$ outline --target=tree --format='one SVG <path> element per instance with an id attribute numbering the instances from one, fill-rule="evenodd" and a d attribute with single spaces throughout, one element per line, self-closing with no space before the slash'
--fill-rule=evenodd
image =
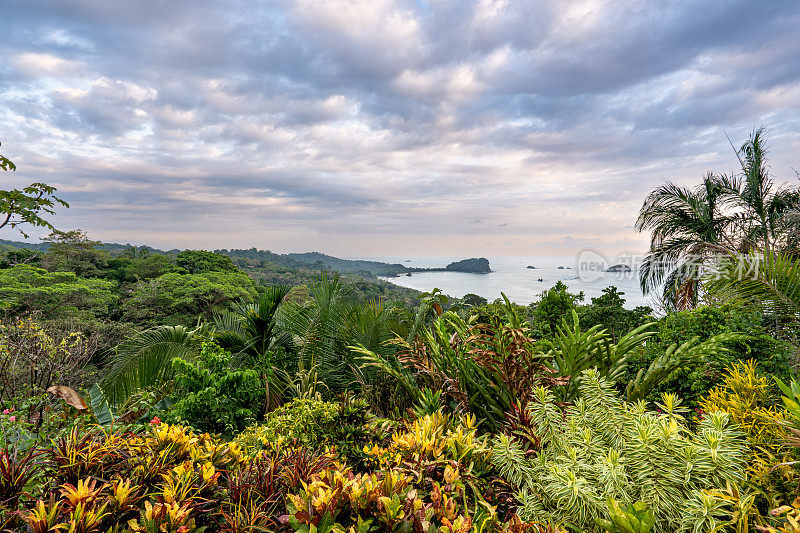
<path id="1" fill-rule="evenodd" d="M 108 271 L 106 277 L 122 282 L 135 282 L 159 277 L 170 272 L 177 272 L 179 268 L 172 257 L 158 253 L 139 255 L 135 260 L 124 255 L 108 260 Z"/>
<path id="2" fill-rule="evenodd" d="M 640 270 L 640 280 L 643 292 L 647 293 L 663 284 L 663 301 L 671 308 L 685 308 L 695 306 L 699 298 L 701 266 L 709 257 L 730 252 L 736 248 L 728 232 L 733 222 L 732 218 L 723 214 L 722 207 L 726 195 L 731 189 L 727 179 L 710 173 L 703 177 L 702 184 L 693 189 L 685 188 L 669 182 L 650 193 L 642 206 L 636 224 L 636 229 L 641 232 L 647 230 L 651 231 L 651 243 Z"/>
<path id="3" fill-rule="evenodd" d="M 591 304 L 577 308 L 582 325 L 588 326 L 601 325 L 609 331 L 614 341 L 618 341 L 625 333 L 645 323 L 652 312 L 651 308 L 644 306 L 639 306 L 633 310 L 625 309 L 624 305 L 626 301 L 623 297 L 626 293 L 618 291 L 617 287 L 611 286 L 602 290 L 602 296 L 591 298 Z"/>
<path id="4" fill-rule="evenodd" d="M 237 270 L 230 257 L 212 252 L 200 250 L 187 250 L 177 253 L 176 262 L 179 267 L 183 268 L 190 274 L 199 274 L 207 272 L 212 272 L 235 271 Z"/>
<path id="5" fill-rule="evenodd" d="M 765 250 L 763 254 L 750 254 L 721 260 L 709 274 L 706 283 L 710 292 L 723 300 L 745 305 L 759 310 L 765 314 L 796 326 L 800 321 L 800 261 L 787 253 L 769 253 Z"/>
<path id="6" fill-rule="evenodd" d="M 42 260 L 42 266 L 51 271 L 73 272 L 82 277 L 102 277 L 108 265 L 108 251 L 97 249 L 102 243 L 89 238 L 86 232 L 79 229 L 64 231 L 55 230 L 42 240 L 51 244 L 50 245 Z"/>
<path id="7" fill-rule="evenodd" d="M 232 310 L 218 314 L 214 317 L 215 333 L 215 341 L 223 348 L 234 354 L 239 361 L 251 367 L 256 366 L 262 373 L 262 378 L 267 386 L 267 407 L 271 409 L 278 406 L 283 388 L 284 381 L 278 371 L 287 368 L 284 353 L 285 349 L 293 347 L 294 342 L 291 334 L 279 326 L 277 313 L 289 291 L 287 286 L 273 286 L 268 288 L 255 303 L 237 303 Z"/>
<path id="8" fill-rule="evenodd" d="M 199 274 L 187 274 L 169 273 L 154 279 L 140 281 L 133 286 L 130 296 L 121 306 L 124 319 L 135 323 L 153 325 L 160 323 L 189 325 L 195 323 L 198 316 L 210 319 L 217 313 L 224 311 L 227 306 L 233 302 L 242 300 L 251 301 L 257 294 L 253 281 L 247 274 L 240 272 L 207 272 Z"/>
<path id="9" fill-rule="evenodd" d="M 781 187 L 775 190 L 774 182 L 769 173 L 769 167 L 766 157 L 767 151 L 763 126 L 751 133 L 750 137 L 736 152 L 741 168 L 741 176 L 733 181 L 732 198 L 743 211 L 738 217 L 743 235 L 743 249 L 748 250 L 761 246 L 766 254 L 772 253 L 776 242 L 787 227 L 788 215 L 795 213 L 800 205 L 800 196 L 796 188 Z"/>
<path id="10" fill-rule="evenodd" d="M 571 311 L 576 307 L 577 303 L 584 300 L 584 295 L 582 291 L 577 294 L 570 293 L 567 286 L 563 282 L 559 281 L 553 287 L 542 293 L 539 301 L 532 305 L 533 309 L 533 316 L 535 321 L 540 324 L 546 325 L 551 335 L 556 333 L 563 317 L 568 316 Z"/>
<path id="11" fill-rule="evenodd" d="M 208 328 L 201 325 L 193 329 L 189 329 L 183 326 L 161 326 L 136 333 L 118 346 L 107 371 L 100 383 L 104 395 L 112 405 L 122 405 L 136 392 L 145 389 L 160 388 L 174 377 L 174 368 L 171 363 L 174 358 L 193 359 L 199 353 L 203 340 L 208 338 Z"/>
<path id="12" fill-rule="evenodd" d="M 226 311 L 215 316 L 214 321 L 216 328 L 215 339 L 220 346 L 234 354 L 261 362 L 266 361 L 276 349 L 283 346 L 289 346 L 292 342 L 292 337 L 288 332 L 281 330 L 277 320 L 277 312 L 289 290 L 287 286 L 272 286 L 267 289 L 255 303 L 248 303 L 240 302 L 234 305 L 231 311 Z"/>
<path id="13" fill-rule="evenodd" d="M 47 318 L 81 316 L 79 315 L 102 316 L 108 313 L 109 307 L 117 298 L 113 291 L 113 283 L 105 280 L 81 278 L 72 272 L 51 272 L 28 265 L 20 264 L 0 271 L 0 309 L 16 313 L 20 313 L 36 311 L 41 313 Z"/>
<path id="14" fill-rule="evenodd" d="M 478 307 L 487 305 L 487 299 L 478 295 L 471 293 L 467 293 L 462 299 L 463 304 L 469 307 Z"/>
<path id="15" fill-rule="evenodd" d="M 149 247 L 143 246 L 138 247 L 130 244 L 120 256 L 126 257 L 132 259 L 142 259 L 150 255 L 152 251 Z"/>
<path id="16" fill-rule="evenodd" d="M 40 182 L 35 182 L 21 189 L 0 190 L 0 229 L 7 226 L 20 232 L 26 239 L 29 235 L 23 230 L 26 225 L 37 227 L 45 227 L 51 230 L 55 230 L 54 226 L 42 217 L 42 214 L 54 215 L 56 206 L 69 207 L 68 203 L 54 195 L 58 188 Z M 11 161 L 0 154 L 0 171 L 15 171 L 17 166 Z"/>
<path id="17" fill-rule="evenodd" d="M 740 165 L 740 173 L 732 176 L 709 174 L 705 176 L 701 185 L 693 189 L 681 188 L 671 182 L 658 188 L 647 197 L 640 211 L 636 226 L 639 231 L 651 230 L 651 247 L 639 272 L 643 291 L 648 292 L 663 284 L 665 304 L 674 308 L 693 307 L 698 304 L 705 264 L 711 259 L 715 260 L 760 248 L 768 255 L 774 253 L 776 243 L 791 244 L 796 232 L 797 214 L 800 207 L 800 193 L 796 188 L 780 187 L 776 189 L 769 173 L 763 127 L 753 131 L 749 139 L 735 152 Z"/>

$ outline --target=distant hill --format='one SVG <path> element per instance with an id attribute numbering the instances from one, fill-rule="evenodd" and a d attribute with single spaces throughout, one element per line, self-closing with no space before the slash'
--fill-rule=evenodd
<path id="1" fill-rule="evenodd" d="M 49 243 L 34 243 L 19 241 L 15 241 L 0 239 L 0 246 L 11 246 L 17 248 L 29 249 L 34 250 L 45 251 L 49 247 Z"/>
<path id="2" fill-rule="evenodd" d="M 472 258 L 453 262 L 443 268 L 410 268 L 398 263 L 388 263 L 376 261 L 340 259 L 320 252 L 295 253 L 281 254 L 253 247 L 248 249 L 215 249 L 214 252 L 231 257 L 268 262 L 280 267 L 292 269 L 301 268 L 311 268 L 335 270 L 344 273 L 366 273 L 376 276 L 392 277 L 412 272 L 447 271 L 473 273 L 491 273 L 488 258 Z M 4 245 L 44 251 L 49 247 L 49 243 L 35 243 L 0 239 L 0 246 Z M 98 247 L 117 255 L 130 248 L 131 244 L 103 243 Z M 174 255 L 182 250 L 176 249 L 165 251 L 142 245 L 153 252 Z"/>
<path id="3" fill-rule="evenodd" d="M 366 271 L 379 276 L 395 276 L 401 273 L 405 273 L 408 269 L 404 266 L 400 264 L 391 264 L 377 261 L 357 260 L 350 260 L 337 258 L 318 252 L 307 252 L 305 253 L 294 253 L 286 254 L 287 257 L 312 265 L 323 265 L 331 269 L 343 272 L 357 272 Z"/>

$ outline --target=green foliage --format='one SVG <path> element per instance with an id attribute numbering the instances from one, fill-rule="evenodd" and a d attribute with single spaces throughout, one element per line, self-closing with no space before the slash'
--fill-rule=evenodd
<path id="1" fill-rule="evenodd" d="M 114 416 L 103 391 L 96 382 L 89 390 L 89 395 L 91 408 L 98 425 L 108 427 L 112 425 L 114 421 Z"/>
<path id="2" fill-rule="evenodd" d="M 48 318 L 81 316 L 86 317 L 108 315 L 109 307 L 118 299 L 113 290 L 113 283 L 98 279 L 84 279 L 71 272 L 48 272 L 43 269 L 21 264 L 5 269 L 0 269 L 0 308 L 15 313 L 22 313 L 36 311 Z"/>
<path id="3" fill-rule="evenodd" d="M 670 182 L 652 191 L 645 200 L 638 217 L 636 225 L 637 231 L 651 231 L 650 248 L 639 271 L 643 291 L 648 292 L 663 285 L 663 300 L 670 309 L 683 309 L 696 306 L 700 295 L 700 268 L 703 261 L 727 249 L 726 233 L 733 223 L 733 217 L 721 213 L 727 189 L 725 178 L 709 173 L 703 179 L 701 184 L 692 189 L 682 187 Z"/>
<path id="4" fill-rule="evenodd" d="M 628 332 L 652 320 L 652 309 L 645 306 L 640 306 L 632 310 L 624 308 L 626 300 L 622 297 L 626 293 L 620 292 L 613 285 L 602 290 L 602 296 L 592 298 L 589 305 L 579 306 L 577 310 L 582 324 L 588 327 L 600 325 L 609 333 L 615 342 Z"/>
<path id="5" fill-rule="evenodd" d="M 555 285 L 543 293 L 538 301 L 532 305 L 533 309 L 533 318 L 535 322 L 544 325 L 547 331 L 551 334 L 555 334 L 563 317 L 569 316 L 578 303 L 584 300 L 583 292 L 576 294 L 568 292 L 567 287 L 563 282 L 559 281 Z"/>
<path id="6" fill-rule="evenodd" d="M 352 368 L 354 362 L 351 351 L 347 350 L 348 342 L 348 317 L 353 313 L 353 301 L 350 297 L 342 279 L 338 274 L 323 273 L 317 282 L 310 287 L 312 299 L 303 304 L 288 302 L 284 305 L 282 319 L 286 331 L 292 333 L 300 340 L 297 367 L 304 369 L 313 369 L 319 373 L 320 379 L 324 381 L 331 392 L 336 393 L 343 391 L 353 383 L 355 378 Z"/>
<path id="7" fill-rule="evenodd" d="M 629 505 L 623 509 L 618 502 L 609 496 L 606 500 L 607 510 L 610 520 L 598 519 L 596 524 L 610 533 L 649 533 L 653 527 L 655 522 L 655 518 L 652 511 L 642 502 L 636 502 Z"/>
<path id="8" fill-rule="evenodd" d="M 702 294 L 704 265 L 710 260 L 724 259 L 743 251 L 761 250 L 768 258 L 776 251 L 775 247 L 778 242 L 791 242 L 791 237 L 784 237 L 796 230 L 796 217 L 800 201 L 800 191 L 795 187 L 775 187 L 766 157 L 767 149 L 763 127 L 753 131 L 749 139 L 735 152 L 740 165 L 740 173 L 730 176 L 708 173 L 700 185 L 692 189 L 679 187 L 672 182 L 655 189 L 646 199 L 640 211 L 636 226 L 638 231 L 651 231 L 651 246 L 640 271 L 642 287 L 646 292 L 663 285 L 665 302 L 671 309 L 684 309 L 697 306 Z"/>
<path id="9" fill-rule="evenodd" d="M 537 457 L 529 458 L 520 444 L 512 437 L 500 435 L 495 442 L 492 459 L 503 475 L 514 484 L 521 505 L 519 512 L 523 519 L 570 524 L 576 530 L 591 531 L 597 519 L 604 520 L 607 512 L 606 498 L 611 497 L 626 506 L 641 501 L 652 511 L 655 519 L 654 532 L 666 532 L 695 527 L 701 519 L 694 511 L 698 501 L 706 497 L 703 491 L 725 488 L 727 483 L 744 481 L 748 443 L 724 413 L 709 413 L 699 424 L 695 432 L 690 431 L 682 416 L 678 401 L 673 397 L 664 397 L 661 413 L 647 411 L 643 402 L 627 403 L 621 400 L 610 383 L 600 377 L 596 370 L 583 372 L 580 388 L 580 399 L 563 414 L 553 403 L 555 398 L 550 391 L 540 388 L 528 408 L 542 440 L 542 450 Z"/>
<path id="10" fill-rule="evenodd" d="M 372 441 L 375 435 L 374 418 L 369 415 L 364 401 L 347 398 L 338 403 L 319 400 L 298 398 L 267 414 L 263 422 L 248 428 L 237 437 L 237 442 L 249 449 L 275 449 L 289 444 L 306 446 L 315 449 L 327 446 L 335 448 L 340 457 L 348 458 L 352 461 L 363 457 L 363 446 Z"/>
<path id="11" fill-rule="evenodd" d="M 765 373 L 788 379 L 791 374 L 791 363 L 794 357 L 794 350 L 791 344 L 769 335 L 762 324 L 760 314 L 732 306 L 703 306 L 692 310 L 669 313 L 658 321 L 658 336 L 647 344 L 643 350 L 633 355 L 629 364 L 627 380 L 633 380 L 640 369 L 649 367 L 655 360 L 663 357 L 671 345 L 680 346 L 696 337 L 703 342 L 717 335 L 725 333 L 739 333 L 743 338 L 726 344 L 727 350 L 705 359 L 704 364 L 678 368 L 658 382 L 647 399 L 654 402 L 662 392 L 675 392 L 691 407 L 696 407 L 700 397 L 716 386 L 721 384 L 725 371 L 733 362 L 754 359 Z"/>
<path id="12" fill-rule="evenodd" d="M 450 408 L 475 414 L 487 430 L 494 431 L 500 428 L 505 420 L 505 414 L 515 403 L 526 403 L 534 385 L 555 383 L 545 365 L 545 356 L 537 351 L 510 302 L 506 301 L 507 317 L 491 324 L 471 324 L 452 311 L 441 315 L 412 342 L 397 337 L 393 342 L 402 350 L 395 356 L 382 355 L 362 347 L 353 348 L 362 355 L 363 365 L 375 367 L 395 379 L 397 384 L 417 406 L 427 403 L 426 390 L 443 390 L 442 399 Z"/>
<path id="13" fill-rule="evenodd" d="M 125 255 L 117 257 L 108 261 L 108 270 L 107 277 L 122 282 L 127 282 L 132 283 L 138 281 L 156 278 L 171 272 L 178 272 L 179 268 L 172 257 L 162 254 L 156 253 L 146 254 L 140 254 L 133 258 Z"/>
<path id="14" fill-rule="evenodd" d="M 288 287 L 282 286 L 268 287 L 255 303 L 251 304 L 238 303 L 233 310 L 214 316 L 215 333 L 213 338 L 220 346 L 234 353 L 240 365 L 260 370 L 266 381 L 268 409 L 277 407 L 282 401 L 286 384 L 287 371 L 296 371 L 286 355 L 286 349 L 294 346 L 294 340 L 290 334 L 279 326 L 277 319 L 278 310 L 288 292 Z"/>
<path id="15" fill-rule="evenodd" d="M 487 299 L 476 294 L 468 293 L 461 299 L 463 304 L 470 307 L 478 307 L 487 305 Z"/>
<path id="16" fill-rule="evenodd" d="M 178 253 L 176 257 L 176 262 L 177 266 L 184 269 L 189 274 L 199 274 L 211 272 L 233 272 L 237 270 L 230 257 L 212 252 L 200 250 L 187 250 Z"/>
<path id="17" fill-rule="evenodd" d="M 155 328 L 139 332 L 130 337 L 118 346 L 100 383 L 106 397 L 114 406 L 124 404 L 134 393 L 147 389 L 158 389 L 168 383 L 174 375 L 171 361 L 175 358 L 192 359 L 198 352 L 203 340 L 208 337 L 206 328 L 200 327 L 191 330 L 183 326 L 161 326 Z"/>
<path id="18" fill-rule="evenodd" d="M 64 232 L 56 230 L 42 240 L 50 244 L 42 259 L 42 266 L 51 271 L 72 272 L 82 277 L 100 277 L 104 275 L 108 265 L 109 253 L 98 248 L 102 243 L 90 239 L 86 233 L 80 230 L 75 230 Z"/>
<path id="19" fill-rule="evenodd" d="M 187 274 L 169 273 L 154 279 L 138 282 L 133 286 L 131 296 L 121 304 L 122 318 L 135 323 L 149 325 L 163 324 L 178 325 L 187 325 L 195 323 L 199 315 L 210 320 L 216 313 L 223 312 L 230 303 L 237 301 L 251 302 L 257 294 L 255 287 L 250 277 L 240 272 L 207 272 L 199 274 Z"/>
<path id="20" fill-rule="evenodd" d="M 681 344 L 671 344 L 645 368 L 640 368 L 633 380 L 629 381 L 626 390 L 626 396 L 629 401 L 647 398 L 646 397 L 676 371 L 697 367 L 708 361 L 718 360 L 729 352 L 727 345 L 745 339 L 743 335 L 729 332 L 716 335 L 703 341 L 697 336 Z"/>
<path id="21" fill-rule="evenodd" d="M 197 358 L 188 361 L 179 357 L 171 360 L 175 368 L 174 377 L 177 387 L 177 400 L 166 417 L 178 420 L 200 431 L 229 435 L 237 433 L 252 423 L 259 415 L 265 404 L 265 390 L 263 381 L 254 369 L 233 369 L 231 354 L 212 342 L 204 342 Z"/>
<path id="22" fill-rule="evenodd" d="M 0 268 L 4 269 L 19 264 L 28 264 L 34 266 L 40 266 L 41 255 L 39 251 L 26 248 L 19 248 L 9 245 L 0 245 Z"/>
<path id="23" fill-rule="evenodd" d="M 56 188 L 40 182 L 35 182 L 21 189 L 0 190 L 0 229 L 6 226 L 18 230 L 26 239 L 28 236 L 23 229 L 27 225 L 35 227 L 45 227 L 55 231 L 55 227 L 41 216 L 43 215 L 54 215 L 56 206 L 70 207 L 65 201 L 55 196 Z M 14 163 L 0 154 L 0 171 L 15 171 L 16 167 Z"/>
<path id="24" fill-rule="evenodd" d="M 245 364 L 257 365 L 270 369 L 275 363 L 272 359 L 277 349 L 291 345 L 292 339 L 288 333 L 280 328 L 277 315 L 279 308 L 289 291 L 287 286 L 274 286 L 266 289 L 254 303 L 236 303 L 232 310 L 217 314 L 214 318 L 216 342 L 226 349 L 242 357 Z"/>
<path id="25" fill-rule="evenodd" d="M 574 399 L 577 395 L 583 371 L 595 368 L 603 378 L 616 382 L 620 379 L 626 368 L 632 352 L 654 335 L 653 329 L 654 323 L 648 323 L 631 331 L 614 344 L 608 332 L 597 325 L 582 332 L 577 312 L 573 308 L 571 326 L 565 316 L 561 327 L 557 327 L 555 338 L 550 344 L 550 355 L 557 371 L 568 380 L 570 384 L 556 392 L 565 400 Z"/>
<path id="26" fill-rule="evenodd" d="M 775 320 L 777 330 L 785 330 L 787 325 L 793 329 L 800 323 L 800 262 L 794 255 L 787 253 L 768 254 L 755 254 L 722 259 L 716 263 L 707 276 L 706 286 L 710 294 L 723 300 L 750 307 L 763 313 Z"/>

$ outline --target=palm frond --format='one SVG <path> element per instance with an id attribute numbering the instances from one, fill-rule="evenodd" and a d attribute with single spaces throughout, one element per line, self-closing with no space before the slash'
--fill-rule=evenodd
<path id="1" fill-rule="evenodd" d="M 800 318 L 800 262 L 788 253 L 770 254 L 744 255 L 719 261 L 708 274 L 705 283 L 708 291 L 716 297 L 756 308 L 768 314 L 784 316 L 796 321 Z"/>
<path id="2" fill-rule="evenodd" d="M 173 372 L 171 361 L 176 357 L 189 358 L 198 352 L 200 338 L 208 329 L 203 327 L 192 329 L 181 326 L 162 326 L 137 333 L 119 345 L 110 364 L 110 369 L 99 384 L 109 402 L 113 405 L 121 405 L 136 391 L 151 387 L 156 387 L 163 384 L 172 378 Z"/>

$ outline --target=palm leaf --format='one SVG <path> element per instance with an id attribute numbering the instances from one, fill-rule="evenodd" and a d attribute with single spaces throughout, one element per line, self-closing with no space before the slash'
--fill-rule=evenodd
<path id="1" fill-rule="evenodd" d="M 99 384 L 109 402 L 113 405 L 121 405 L 134 393 L 139 390 L 162 385 L 173 377 L 173 371 L 171 362 L 174 357 L 190 358 L 198 352 L 200 336 L 208 329 L 201 327 L 191 330 L 183 326 L 162 326 L 137 333 L 117 347 L 115 355 L 110 364 L 110 370 Z"/>
<path id="2" fill-rule="evenodd" d="M 788 254 L 753 254 L 729 258 L 719 261 L 716 266 L 707 276 L 705 284 L 710 293 L 719 298 L 753 307 L 769 314 L 782 315 L 796 321 L 800 318 L 800 261 Z"/>

